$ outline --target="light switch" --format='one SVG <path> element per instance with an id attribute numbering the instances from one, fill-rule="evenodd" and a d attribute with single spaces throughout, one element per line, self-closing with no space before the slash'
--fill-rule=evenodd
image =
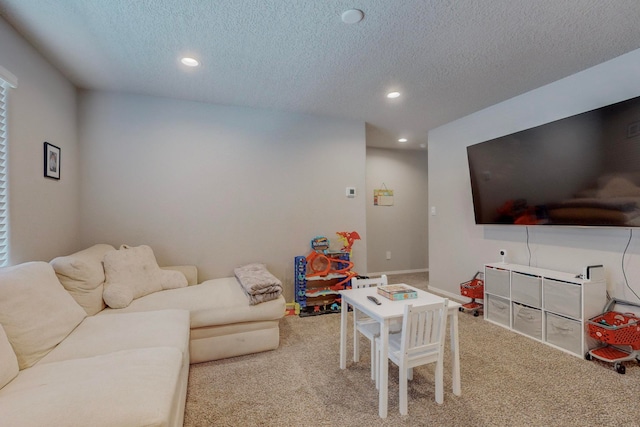
<path id="1" fill-rule="evenodd" d="M 437 207 L 433 206 L 431 208 L 431 215 L 434 216 L 436 215 L 436 208 Z"/>
<path id="2" fill-rule="evenodd" d="M 356 188 L 354 187 L 347 187 L 346 190 L 346 196 L 350 198 L 354 198 L 356 195 Z"/>

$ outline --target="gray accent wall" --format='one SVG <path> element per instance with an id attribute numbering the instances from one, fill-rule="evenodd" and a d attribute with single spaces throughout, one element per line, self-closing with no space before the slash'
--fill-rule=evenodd
<path id="1" fill-rule="evenodd" d="M 640 295 L 640 229 L 531 226 L 475 226 L 466 150 L 467 146 L 601 107 L 640 95 L 640 49 L 478 112 L 429 132 L 429 206 L 437 208 L 437 215 L 429 217 L 429 243 L 430 287 L 450 295 L 459 295 L 459 283 L 468 280 L 487 262 L 500 262 L 499 249 L 508 250 L 508 262 L 580 274 L 585 266 L 601 264 L 605 266 L 609 292 L 617 298 L 639 302 L 627 287 L 627 283 Z M 623 254 L 633 229 L 633 237 L 626 253 L 624 274 L 622 267 Z M 578 162 L 571 167 L 580 167 Z"/>
<path id="2" fill-rule="evenodd" d="M 39 260 L 48 261 L 53 257 L 79 249 L 79 197 L 78 142 L 76 136 L 76 88 L 12 28 L 0 18 L 0 65 L 17 77 L 19 87 L 9 90 L 8 103 L 8 168 L 10 216 L 10 264 Z M 61 177 L 59 181 L 45 178 L 43 172 L 43 144 L 46 141 L 61 148 Z"/>
<path id="3" fill-rule="evenodd" d="M 81 234 L 84 247 L 99 242 L 134 245 L 147 244 L 153 248 L 160 264 L 197 264 L 201 280 L 232 275 L 234 267 L 253 262 L 262 262 L 285 283 L 287 301 L 293 301 L 293 258 L 310 252 L 310 239 L 323 234 L 339 246 L 336 231 L 358 231 L 363 240 L 355 243 L 353 257 L 356 270 L 367 271 L 366 247 L 365 198 L 361 191 L 356 198 L 346 198 L 346 187 L 365 188 L 365 123 L 323 117 L 247 108 L 232 107 L 146 96 L 87 91 L 79 95 L 79 114 L 81 150 Z"/>
<path id="4" fill-rule="evenodd" d="M 340 247 L 335 231 L 357 231 L 363 239 L 355 243 L 353 260 L 358 271 L 367 271 L 365 205 L 365 122 L 249 108 L 240 108 L 145 96 L 76 90 L 75 86 L 8 24 L 0 18 L 0 64 L 18 78 L 18 88 L 11 91 L 9 99 L 9 177 L 11 212 L 11 264 L 37 260 L 47 261 L 99 243 L 139 245 L 148 243 L 154 250 L 160 264 L 197 264 L 201 280 L 232 275 L 234 267 L 245 263 L 263 262 L 284 282 L 287 301 L 293 301 L 293 257 L 310 252 L 309 240 L 318 235 L 328 236 L 336 249 Z M 62 148 L 60 181 L 43 178 L 43 144 L 44 140 Z M 355 187 L 359 192 L 356 198 L 346 198 L 346 187 Z"/>
<path id="5" fill-rule="evenodd" d="M 426 151 L 404 150 L 396 150 L 368 147 L 366 165 L 366 195 L 367 237 L 367 263 L 370 273 L 424 271 L 428 269 L 428 156 Z M 394 192 L 394 206 L 373 206 L 373 190 L 381 187 L 383 183 Z M 387 251 L 391 252 L 391 259 L 386 259 Z"/>

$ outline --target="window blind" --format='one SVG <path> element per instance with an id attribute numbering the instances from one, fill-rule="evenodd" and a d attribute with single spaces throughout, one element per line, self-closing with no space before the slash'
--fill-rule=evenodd
<path id="1" fill-rule="evenodd" d="M 9 230 L 8 187 L 8 167 L 7 148 L 8 144 L 7 127 L 8 126 L 7 113 L 8 106 L 7 104 L 8 92 L 11 87 L 16 87 L 17 82 L 14 76 L 0 66 L 0 267 L 7 266 L 9 259 Z"/>

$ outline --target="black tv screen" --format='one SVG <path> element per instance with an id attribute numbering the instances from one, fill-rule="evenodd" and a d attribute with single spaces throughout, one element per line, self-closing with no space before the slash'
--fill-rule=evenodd
<path id="1" fill-rule="evenodd" d="M 477 224 L 498 224 L 640 227 L 640 97 L 628 100 L 467 147 L 475 220 Z"/>

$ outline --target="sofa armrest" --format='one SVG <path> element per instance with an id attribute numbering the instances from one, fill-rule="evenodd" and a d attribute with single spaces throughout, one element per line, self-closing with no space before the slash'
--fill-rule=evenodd
<path id="1" fill-rule="evenodd" d="M 193 285 L 198 284 L 198 273 L 196 265 L 182 265 L 180 266 L 166 266 L 161 268 L 165 270 L 171 270 L 178 271 L 184 274 L 187 279 L 187 282 L 189 286 Z"/>

